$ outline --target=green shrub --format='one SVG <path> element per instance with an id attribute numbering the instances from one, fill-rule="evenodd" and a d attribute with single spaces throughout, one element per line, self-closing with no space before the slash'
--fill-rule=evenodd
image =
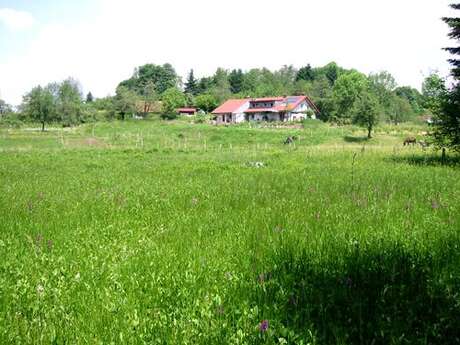
<path id="1" fill-rule="evenodd" d="M 13 113 L 5 115 L 1 118 L 0 119 L 0 125 L 3 126 L 11 128 L 20 128 L 23 124 L 23 123 L 20 118 L 20 115 Z"/>

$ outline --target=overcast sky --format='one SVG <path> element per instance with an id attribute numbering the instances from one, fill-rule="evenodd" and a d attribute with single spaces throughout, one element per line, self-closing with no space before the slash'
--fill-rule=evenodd
<path id="1" fill-rule="evenodd" d="M 23 94 L 36 85 L 64 79 L 70 76 L 79 80 L 85 93 L 90 90 L 97 98 L 113 93 L 118 82 L 131 76 L 135 67 L 145 63 L 161 64 L 169 61 L 184 78 L 192 67 L 197 76 L 211 75 L 217 67 L 249 69 L 256 67 L 280 68 L 284 63 L 300 67 L 308 63 L 318 67 L 334 60 L 346 68 L 355 68 L 366 73 L 386 70 L 394 75 L 399 85 L 409 85 L 419 88 L 424 77 L 432 70 L 438 70 L 443 74 L 448 74 L 447 53 L 440 49 L 453 43 L 447 40 L 448 28 L 439 18 L 453 13 L 448 7 L 449 0 L 285 0 L 281 1 L 273 0 L 131 0 L 127 1 L 107 0 L 0 0 L 0 97 L 9 103 L 20 104 Z"/>

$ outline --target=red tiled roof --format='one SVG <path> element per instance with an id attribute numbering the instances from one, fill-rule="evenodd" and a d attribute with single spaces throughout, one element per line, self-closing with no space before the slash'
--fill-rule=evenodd
<path id="1" fill-rule="evenodd" d="M 282 101 L 286 98 L 282 97 L 265 97 L 263 98 L 257 98 L 251 99 L 251 102 L 263 102 L 268 101 L 266 102 L 273 101 Z"/>
<path id="2" fill-rule="evenodd" d="M 290 105 L 283 104 L 283 105 L 276 106 L 272 109 L 274 109 L 279 112 L 282 111 L 291 110 L 294 108 Z"/>
<path id="3" fill-rule="evenodd" d="M 225 102 L 213 111 L 212 114 L 220 114 L 233 113 L 235 112 L 249 100 L 246 99 L 230 99 Z"/>
<path id="4" fill-rule="evenodd" d="M 178 112 L 196 112 L 197 109 L 195 108 L 179 108 L 175 110 Z"/>
<path id="5" fill-rule="evenodd" d="M 297 101 L 295 103 L 291 103 L 289 106 L 290 110 L 293 110 L 294 109 L 301 103 L 305 100 L 306 100 L 306 96 L 293 96 L 290 98 L 297 98 Z"/>

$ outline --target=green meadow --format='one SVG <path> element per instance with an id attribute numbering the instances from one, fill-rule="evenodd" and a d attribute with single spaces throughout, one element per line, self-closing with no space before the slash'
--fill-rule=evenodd
<path id="1" fill-rule="evenodd" d="M 313 120 L 301 126 L 277 128 L 250 124 L 220 127 L 186 121 L 135 120 L 89 124 L 70 129 L 50 128 L 43 134 L 34 127 L 14 129 L 0 127 L 0 344 L 453 344 L 460 343 L 460 165 L 454 156 L 442 163 L 435 151 L 401 145 L 408 135 L 420 138 L 427 129 L 420 125 L 383 126 L 376 128 L 375 138 L 367 141 L 363 130 L 353 126 L 335 127 Z M 293 145 L 283 145 L 286 136 L 298 136 Z"/>

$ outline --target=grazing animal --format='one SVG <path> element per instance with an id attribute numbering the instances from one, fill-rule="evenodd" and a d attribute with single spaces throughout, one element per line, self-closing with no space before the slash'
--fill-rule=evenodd
<path id="1" fill-rule="evenodd" d="M 294 139 L 293 141 L 292 137 L 289 136 L 289 138 L 288 136 L 284 142 L 285 146 L 287 144 L 289 144 L 293 143 Z"/>
<path id="2" fill-rule="evenodd" d="M 291 144 L 296 140 L 299 138 L 296 136 L 289 136 L 289 138 L 288 136 L 284 142 L 284 144 Z"/>
<path id="3" fill-rule="evenodd" d="M 410 144 L 414 145 L 418 142 L 417 141 L 415 137 L 407 137 L 404 141 L 403 145 L 405 146 L 408 145 L 412 145 Z"/>

